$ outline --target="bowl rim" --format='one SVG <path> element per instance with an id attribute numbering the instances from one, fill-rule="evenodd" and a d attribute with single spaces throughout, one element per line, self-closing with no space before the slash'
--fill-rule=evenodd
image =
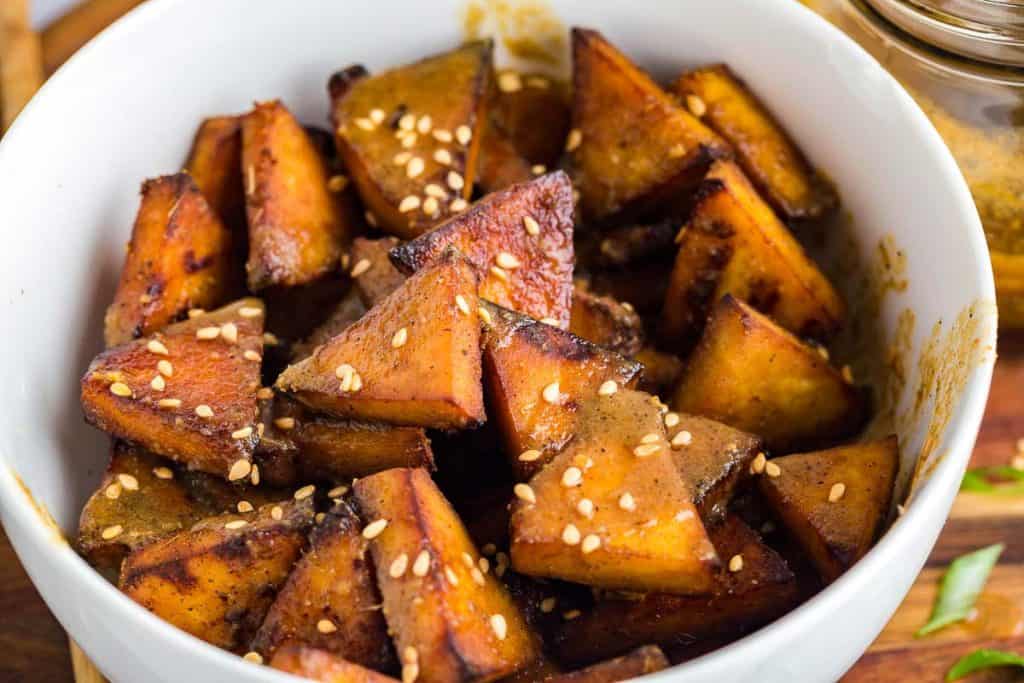
<path id="1" fill-rule="evenodd" d="M 834 582 L 783 616 L 735 641 L 692 660 L 643 676 L 643 680 L 666 682 L 683 674 L 708 675 L 725 671 L 729 661 L 763 650 L 776 651 L 795 633 L 807 628 L 818 613 L 835 613 L 849 594 L 858 592 L 886 566 L 901 560 L 900 549 L 914 538 L 918 528 L 937 515 L 947 518 L 951 504 L 944 504 L 942 493 L 957 489 L 970 457 L 981 423 L 990 387 L 995 362 L 985 360 L 975 368 L 960 395 L 958 406 L 945 430 L 945 453 L 905 511 L 857 563 Z M 69 581 L 80 583 L 84 592 L 83 605 L 92 600 L 106 601 L 120 622 L 140 627 L 150 636 L 189 650 L 200 663 L 248 680 L 278 683 L 300 679 L 264 666 L 253 667 L 243 659 L 178 629 L 132 601 L 83 560 L 68 543 L 54 544 L 53 531 L 36 509 L 32 494 L 21 483 L 16 473 L 0 452 L 0 518 L 5 528 L 15 527 L 35 550 L 49 554 L 49 567 Z M 981 302 L 995 301 L 995 287 L 984 232 L 968 188 L 955 160 L 930 121 L 910 95 L 867 51 L 836 27 L 797 1 L 780 7 L 775 0 L 743 0 L 788 15 L 802 32 L 820 32 L 870 68 L 872 75 L 887 80 L 913 126 L 919 129 L 958 204 L 964 207 L 970 246 L 975 262 L 974 278 Z M 174 11 L 187 0 L 151 0 L 132 9 L 84 45 L 51 76 L 23 110 L 0 143 L 0 166 L 5 162 L 6 140 L 16 137 L 32 118 L 31 113 L 70 77 L 76 66 L 109 40 L 123 33 L 151 29 L 165 12 Z M 980 343 L 995 355 L 996 331 L 995 315 L 980 328 Z"/>

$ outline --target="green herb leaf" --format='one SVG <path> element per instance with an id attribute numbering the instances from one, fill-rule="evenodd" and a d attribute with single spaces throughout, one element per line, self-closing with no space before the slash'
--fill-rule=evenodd
<path id="1" fill-rule="evenodd" d="M 1001 466 L 999 467 L 983 467 L 970 469 L 965 473 L 961 485 L 961 490 L 977 493 L 1002 496 L 1024 496 L 1024 470 L 1011 467 Z"/>
<path id="2" fill-rule="evenodd" d="M 942 579 L 938 596 L 928 623 L 916 632 L 916 637 L 921 637 L 964 619 L 968 616 L 992 569 L 1005 547 L 1003 544 L 996 544 L 956 558 L 950 565 Z"/>
<path id="3" fill-rule="evenodd" d="M 988 649 L 980 649 L 966 655 L 956 662 L 946 675 L 946 682 L 955 681 L 979 670 L 996 667 L 1009 666 L 1015 666 L 1024 668 L 1024 657 L 1014 653 Z"/>

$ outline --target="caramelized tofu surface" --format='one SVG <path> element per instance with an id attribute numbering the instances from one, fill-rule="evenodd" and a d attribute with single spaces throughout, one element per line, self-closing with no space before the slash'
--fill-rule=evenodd
<path id="1" fill-rule="evenodd" d="M 277 386 L 312 408 L 339 417 L 445 429 L 464 428 L 485 421 L 481 386 L 480 329 L 476 307 L 477 277 L 469 261 L 452 249 L 418 272 L 358 321 L 313 352 L 312 356 L 287 368 L 277 380 Z"/>
<path id="2" fill-rule="evenodd" d="M 388 671 L 396 669 L 396 660 L 382 612 L 378 609 L 380 597 L 376 586 L 372 564 L 368 556 L 368 541 L 361 536 L 362 522 L 346 501 L 338 501 L 311 533 L 309 548 L 298 562 L 277 595 L 251 645 L 251 649 L 269 660 L 284 643 L 292 643 L 329 652 L 353 663 L 373 669 Z"/>
<path id="3" fill-rule="evenodd" d="M 695 187 L 713 160 L 730 154 L 727 143 L 692 115 L 599 33 L 575 27 L 572 31 L 573 81 L 572 126 L 566 145 L 584 217 L 599 221 L 616 215 L 641 212 L 671 202 Z"/>
<path id="4" fill-rule="evenodd" d="M 197 130 L 184 167 L 208 202 L 236 237 L 240 234 L 236 231 L 240 230 L 243 244 L 247 241 L 245 222 L 245 201 L 241 162 L 242 138 L 241 134 L 242 116 L 228 116 L 205 118 Z"/>
<path id="5" fill-rule="evenodd" d="M 582 282 L 577 281 L 573 294 L 569 331 L 582 338 L 626 356 L 632 357 L 642 349 L 644 338 L 643 322 L 632 307 L 623 304 L 610 297 L 593 294 Z"/>
<path id="6" fill-rule="evenodd" d="M 242 163 L 249 231 L 249 258 L 246 266 L 249 287 L 254 291 L 273 285 L 292 287 L 310 283 L 336 269 L 343 250 L 355 229 L 352 207 L 328 187 L 330 175 L 326 162 L 308 134 L 279 100 L 260 104 L 244 117 L 242 127 Z"/>
<path id="7" fill-rule="evenodd" d="M 488 41 L 470 43 L 451 51 L 370 76 L 360 67 L 351 67 L 334 75 L 329 84 L 337 147 L 367 209 L 379 227 L 405 239 L 413 238 L 463 209 L 475 182 L 491 68 L 492 44 Z"/>
<path id="8" fill-rule="evenodd" d="M 506 453 L 520 479 L 527 479 L 553 457 L 573 436 L 574 414 L 582 402 L 596 395 L 603 384 L 610 382 L 620 388 L 633 386 L 639 373 L 639 365 L 609 350 L 601 348 L 557 327 L 536 321 L 482 301 L 485 312 L 483 339 L 484 378 L 491 415 L 497 424 Z M 524 458 L 526 451 L 537 451 Z"/>
<path id="9" fill-rule="evenodd" d="M 661 396 L 669 394 L 683 372 L 683 362 L 679 357 L 669 353 L 662 352 L 650 347 L 644 347 L 633 356 L 642 366 L 639 388 L 646 392 Z"/>
<path id="10" fill-rule="evenodd" d="M 488 120 L 480 145 L 476 183 L 485 194 L 504 189 L 512 185 L 528 181 L 533 177 L 532 166 L 526 158 L 521 155 L 512 142 L 502 131 L 498 130 L 492 122 Z"/>
<path id="11" fill-rule="evenodd" d="M 389 252 L 400 244 L 399 239 L 392 237 L 385 237 L 377 239 L 360 238 L 355 239 L 352 245 L 349 262 L 355 288 L 365 307 L 370 309 L 389 295 L 405 281 L 406 275 L 396 269 L 389 259 Z"/>
<path id="12" fill-rule="evenodd" d="M 769 461 L 781 471 L 774 477 L 767 470 L 758 480 L 759 488 L 774 515 L 779 519 L 806 553 L 825 581 L 832 582 L 865 554 L 877 537 L 889 515 L 895 479 L 899 468 L 899 451 L 897 437 L 891 436 L 881 440 L 834 448 L 822 451 L 790 455 Z"/>
<path id="13" fill-rule="evenodd" d="M 657 590 L 685 594 L 702 594 L 711 590 L 718 558 L 693 505 L 690 490 L 678 472 L 665 431 L 660 409 L 652 403 L 650 395 L 621 389 L 609 396 L 595 396 L 581 404 L 573 426 L 574 437 L 567 447 L 525 485 L 519 485 L 511 522 L 511 556 L 513 569 L 527 575 L 561 579 L 605 588 L 644 591 Z"/>
<path id="14" fill-rule="evenodd" d="M 727 293 L 746 302 L 798 336 L 827 340 L 842 326 L 846 308 L 840 296 L 785 226 L 759 197 L 738 166 L 729 160 L 714 164 L 698 191 L 695 208 L 677 238 L 679 246 L 664 304 L 660 332 L 664 343 L 685 353 L 698 339 L 712 305 Z"/>
<path id="15" fill-rule="evenodd" d="M 108 346 L 114 346 L 157 331 L 183 317 L 189 309 L 222 305 L 231 294 L 233 286 L 232 236 L 189 176 L 180 173 L 148 180 L 142 184 L 140 204 L 114 300 L 105 316 L 105 339 Z"/>
<path id="16" fill-rule="evenodd" d="M 663 670 L 669 667 L 670 663 L 659 647 L 652 645 L 648 645 L 637 649 L 622 656 L 612 659 L 575 671 L 542 679 L 547 683 L 615 683 Z"/>
<path id="17" fill-rule="evenodd" d="M 93 360 L 81 381 L 81 401 L 87 421 L 102 430 L 196 469 L 233 479 L 248 477 L 254 447 L 258 441 L 256 393 L 260 385 L 260 360 L 262 355 L 264 308 L 258 299 L 243 299 L 220 309 L 171 326 L 153 335 L 106 350 Z"/>
<path id="18" fill-rule="evenodd" d="M 531 163 L 553 167 L 561 155 L 570 124 L 570 105 L 566 85 L 540 74 L 503 71 L 497 75 L 489 109 L 489 118 L 492 126 L 507 138 L 519 155 Z"/>
<path id="19" fill-rule="evenodd" d="M 290 433 L 299 449 L 298 466 L 305 477 L 316 480 L 345 481 L 396 467 L 422 467 L 433 470 L 434 462 L 430 442 L 424 429 L 417 427 L 405 427 L 379 423 L 329 419 L 324 417 L 313 417 L 299 421 Z"/>
<path id="20" fill-rule="evenodd" d="M 862 426 L 867 415 L 866 394 L 850 383 L 814 348 L 804 343 L 749 306 L 727 295 L 716 306 L 671 401 L 673 410 L 704 416 L 762 437 L 770 449 L 785 452 L 810 444 L 832 443 L 855 434 Z"/>
<path id="21" fill-rule="evenodd" d="M 278 650 L 268 664 L 273 668 L 303 678 L 320 683 L 399 683 L 395 679 L 346 660 L 328 651 L 290 642 Z"/>
<path id="22" fill-rule="evenodd" d="M 723 63 L 685 73 L 674 83 L 671 90 L 704 111 L 703 121 L 731 144 L 741 165 L 770 203 L 787 219 L 818 218 L 838 205 L 838 198 L 833 188 L 812 169 L 804 156 L 784 129 L 752 91 Z"/>
<path id="23" fill-rule="evenodd" d="M 263 620 L 279 587 L 285 582 L 306 541 L 306 531 L 313 521 L 312 500 L 308 499 L 267 505 L 247 514 L 240 513 L 207 518 L 191 528 L 146 546 L 129 555 L 122 567 L 119 588 L 135 601 L 167 622 L 213 645 L 236 652 L 245 652 L 250 639 Z"/>
<path id="24" fill-rule="evenodd" d="M 504 588 L 492 573 L 480 570 L 480 557 L 456 513 L 423 469 L 393 469 L 358 480 L 353 489 L 364 519 L 369 521 L 362 534 L 369 537 L 386 618 L 403 665 L 403 678 L 415 671 L 415 680 L 429 682 L 472 681 L 492 681 L 526 666 L 539 657 L 531 632 Z"/>
<path id="25" fill-rule="evenodd" d="M 325 343 L 342 332 L 366 313 L 367 309 L 356 290 L 351 288 L 335 306 L 324 322 L 319 325 L 302 341 L 293 345 L 291 351 L 292 362 L 297 362 L 310 356 L 317 347 Z"/>
<path id="26" fill-rule="evenodd" d="M 448 247 L 455 246 L 474 264 L 480 277 L 480 296 L 494 303 L 538 319 L 553 319 L 562 327 L 568 323 L 572 295 L 573 247 L 573 210 L 572 187 L 568 177 L 560 171 L 486 196 L 464 213 L 447 221 L 436 229 L 392 250 L 391 257 L 396 266 L 405 272 L 414 272 L 435 259 Z"/>

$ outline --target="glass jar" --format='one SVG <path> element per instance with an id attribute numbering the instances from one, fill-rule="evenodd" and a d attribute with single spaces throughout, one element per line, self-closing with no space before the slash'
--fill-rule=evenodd
<path id="1" fill-rule="evenodd" d="M 905 86 L 934 124 L 955 157 L 973 194 L 988 240 L 996 281 L 1001 327 L 1024 328 L 1024 0 L 802 0 L 855 39 Z M 908 198 L 910 202 L 926 198 Z"/>

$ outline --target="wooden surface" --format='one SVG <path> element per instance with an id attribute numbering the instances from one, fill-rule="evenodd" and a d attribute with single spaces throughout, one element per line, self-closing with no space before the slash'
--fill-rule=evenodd
<path id="1" fill-rule="evenodd" d="M 870 650 L 844 679 L 844 683 L 905 681 L 922 682 L 939 681 L 957 658 L 979 647 L 996 647 L 1024 653 L 1024 499 L 1002 500 L 962 493 L 927 565 L 903 605 Z M 5 537 L 0 531 L 0 616 L 0 653 L 0 683 L 44 683 L 73 681 L 67 638 L 36 593 L 14 555 Z M 973 465 L 1007 464 L 1014 453 L 1017 440 L 1024 436 L 1024 335 L 1004 335 L 1000 342 L 1000 352 L 991 398 L 973 458 Z M 914 639 L 913 632 L 926 621 L 943 567 L 956 556 L 998 541 L 1008 545 L 979 604 L 978 617 L 973 624 L 952 627 L 924 639 Z M 972 677 L 971 682 L 1024 681 L 1024 673 L 1003 671 Z"/>

